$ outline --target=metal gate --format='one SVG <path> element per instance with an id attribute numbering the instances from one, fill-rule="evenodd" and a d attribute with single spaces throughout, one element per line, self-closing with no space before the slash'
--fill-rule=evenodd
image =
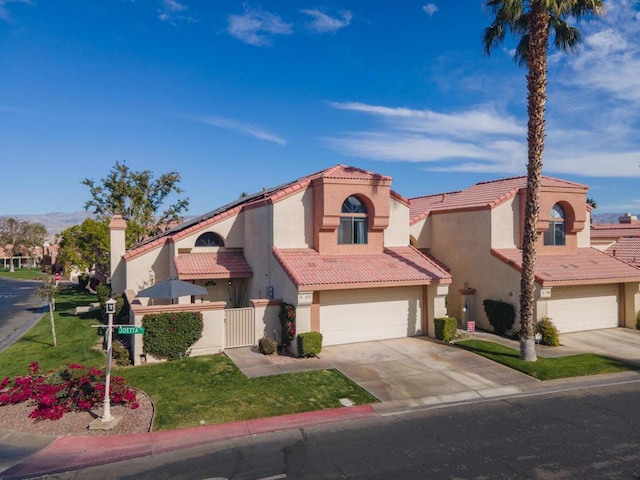
<path id="1" fill-rule="evenodd" d="M 225 348 L 241 347 L 246 346 L 251 346 L 255 345 L 255 333 L 254 310 L 253 306 L 244 308 L 225 309 Z"/>

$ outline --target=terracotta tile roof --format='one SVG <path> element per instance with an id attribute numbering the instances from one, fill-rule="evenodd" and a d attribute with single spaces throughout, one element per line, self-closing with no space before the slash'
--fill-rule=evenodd
<path id="1" fill-rule="evenodd" d="M 592 284 L 599 283 L 613 283 L 640 282 L 640 269 L 628 264 L 594 248 L 580 248 L 576 254 L 556 255 L 536 255 L 536 282 L 544 286 Z M 492 249 L 492 254 L 517 270 L 521 271 L 522 265 L 522 251 L 518 249 Z"/>
<path id="2" fill-rule="evenodd" d="M 640 223 L 624 224 L 616 223 L 618 224 L 591 224 L 591 238 L 620 238 L 626 236 L 640 236 Z"/>
<path id="3" fill-rule="evenodd" d="M 341 164 L 329 168 L 272 188 L 266 188 L 259 192 L 242 197 L 219 208 L 169 229 L 154 237 L 145 240 L 126 252 L 125 257 L 126 261 L 136 257 L 150 250 L 160 247 L 171 239 L 175 241 L 204 229 L 230 216 L 240 213 L 243 208 L 250 208 L 262 205 L 266 202 L 274 203 L 308 187 L 312 180 L 319 178 L 345 179 L 354 181 L 363 180 L 369 181 L 373 179 L 387 183 L 391 182 L 391 177 Z M 409 206 L 409 200 L 392 191 L 391 196 Z"/>
<path id="4" fill-rule="evenodd" d="M 318 290 L 388 286 L 426 285 L 451 282 L 451 276 L 431 259 L 412 247 L 401 247 L 387 248 L 381 254 L 321 255 L 313 249 L 279 249 L 274 247 L 274 254 L 286 272 L 298 288 L 307 288 Z"/>
<path id="5" fill-rule="evenodd" d="M 479 183 L 461 191 L 449 192 L 409 199 L 410 205 L 410 223 L 413 224 L 429 215 L 430 213 L 440 211 L 450 211 L 489 208 L 501 203 L 517 194 L 520 189 L 526 188 L 526 176 L 508 178 Z M 542 176 L 542 186 L 572 190 L 582 190 L 586 191 L 588 187 L 584 185 L 555 178 Z"/>
<path id="6" fill-rule="evenodd" d="M 206 252 L 198 253 L 181 254 L 175 257 L 174 260 L 179 279 L 230 278 L 246 278 L 251 277 L 253 273 L 242 252 Z"/>
<path id="7" fill-rule="evenodd" d="M 636 236 L 634 237 L 625 237 L 621 238 L 616 242 L 605 250 L 606 253 L 618 259 L 640 268 L 640 236 Z"/>

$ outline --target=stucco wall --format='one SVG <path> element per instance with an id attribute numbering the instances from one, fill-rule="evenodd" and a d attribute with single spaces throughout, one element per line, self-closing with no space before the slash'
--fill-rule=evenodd
<path id="1" fill-rule="evenodd" d="M 253 276 L 248 283 L 247 298 L 266 298 L 266 287 L 271 284 L 270 274 L 272 250 L 272 230 L 271 213 L 272 205 L 269 204 L 249 209 L 244 214 L 244 230 L 247 241 L 244 248 L 243 253 L 253 272 Z"/>
<path id="2" fill-rule="evenodd" d="M 390 204 L 390 212 L 389 225 L 384 231 L 384 244 L 386 247 L 399 246 L 407 246 L 409 243 L 409 207 L 403 203 L 397 200 L 392 197 Z"/>
<path id="3" fill-rule="evenodd" d="M 205 228 L 198 230 L 191 234 L 182 238 L 175 243 L 177 253 L 178 249 L 193 248 L 198 237 L 206 232 L 213 232 L 223 237 L 225 248 L 242 248 L 244 245 L 244 224 L 243 213 L 231 216 Z M 199 247 L 198 251 L 207 251 L 205 248 Z"/>
<path id="4" fill-rule="evenodd" d="M 493 248 L 517 248 L 518 243 L 520 223 L 518 197 L 516 196 L 492 209 L 491 214 L 491 244 Z"/>
<path id="5" fill-rule="evenodd" d="M 520 276 L 519 272 L 503 263 L 491 254 L 492 228 L 491 210 L 477 210 L 473 211 L 432 215 L 431 226 L 439 234 L 433 235 L 430 253 L 449 268 L 453 278 L 447 299 L 447 311 L 449 315 L 462 320 L 462 296 L 459 290 L 466 288 L 476 289 L 476 293 L 471 298 L 469 320 L 475 320 L 481 326 L 490 328 L 482 304 L 485 299 L 501 300 L 516 305 L 518 296 Z"/>
<path id="6" fill-rule="evenodd" d="M 150 281 L 152 276 L 156 283 L 168 278 L 171 274 L 173 262 L 171 256 L 172 246 L 167 242 L 162 246 L 129 260 L 126 265 L 126 285 L 127 289 L 132 289 L 136 291 L 151 285 Z"/>
<path id="7" fill-rule="evenodd" d="M 274 230 L 273 235 L 274 241 L 274 245 L 280 248 L 307 248 L 313 246 L 313 192 L 311 188 L 298 192 L 277 202 L 273 206 Z"/>
<path id="8" fill-rule="evenodd" d="M 577 233 L 577 244 L 578 248 L 587 248 L 591 246 L 591 240 L 590 236 L 591 232 L 590 226 L 591 222 L 591 213 L 587 209 L 585 225 L 583 229 Z"/>

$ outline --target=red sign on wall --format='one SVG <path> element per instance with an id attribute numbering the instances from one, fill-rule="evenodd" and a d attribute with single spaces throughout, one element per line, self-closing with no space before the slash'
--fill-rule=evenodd
<path id="1" fill-rule="evenodd" d="M 475 332 L 475 321 L 467 321 L 467 331 L 470 332 Z"/>

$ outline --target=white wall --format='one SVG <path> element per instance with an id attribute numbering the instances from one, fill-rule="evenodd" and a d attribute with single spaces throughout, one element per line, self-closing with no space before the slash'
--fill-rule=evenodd
<path id="1" fill-rule="evenodd" d="M 385 247 L 403 246 L 409 245 L 409 207 L 403 203 L 391 197 L 390 206 L 390 212 L 389 225 L 384 232 L 384 243 Z"/>

